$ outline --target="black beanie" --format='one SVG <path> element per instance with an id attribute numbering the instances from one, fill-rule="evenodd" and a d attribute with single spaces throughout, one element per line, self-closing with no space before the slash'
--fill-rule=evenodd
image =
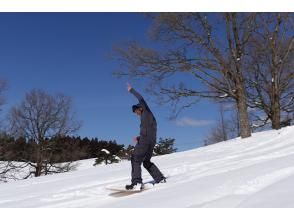
<path id="1" fill-rule="evenodd" d="M 137 105 L 133 105 L 132 108 L 132 110 L 135 114 L 135 110 L 141 107 L 140 106 L 138 103 Z"/>

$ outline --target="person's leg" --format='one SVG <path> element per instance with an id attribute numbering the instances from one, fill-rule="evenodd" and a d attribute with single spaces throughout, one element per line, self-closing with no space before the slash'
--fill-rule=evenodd
<path id="1" fill-rule="evenodd" d="M 132 171 L 131 175 L 132 173 L 132 184 L 142 183 L 141 170 L 141 166 L 143 159 L 143 158 L 139 156 L 134 153 L 133 152 L 131 159 Z"/>
<path id="2" fill-rule="evenodd" d="M 164 176 L 155 164 L 151 162 L 151 159 L 153 152 L 154 145 L 151 145 L 149 150 L 144 159 L 143 164 L 144 167 L 149 173 L 155 181 L 156 182 L 158 183 L 165 178 Z"/>
<path id="3" fill-rule="evenodd" d="M 141 168 L 142 163 L 147 154 L 149 150 L 149 146 L 148 144 L 140 143 L 140 144 L 138 143 L 135 147 L 134 151 L 133 151 L 131 159 L 132 169 L 132 184 L 142 183 Z"/>

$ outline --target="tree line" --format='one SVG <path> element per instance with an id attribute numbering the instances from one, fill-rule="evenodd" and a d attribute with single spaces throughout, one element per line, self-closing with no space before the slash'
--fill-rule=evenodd
<path id="1" fill-rule="evenodd" d="M 101 158 L 101 151 L 105 149 L 110 152 L 111 155 L 116 155 L 123 159 L 127 158 L 127 152 L 124 148 L 124 145 L 117 144 L 116 141 L 110 141 L 98 140 L 96 137 L 91 139 L 71 136 L 58 136 L 46 139 L 45 139 L 40 146 L 34 139 L 29 140 L 23 137 L 14 138 L 14 137 L 8 135 L 2 134 L 0 138 L 0 160 L 2 163 L 10 161 L 14 164 L 12 168 L 22 170 L 22 178 L 26 179 L 32 176 L 38 177 L 38 176 L 70 171 L 75 168 L 73 162 L 80 160 L 94 158 Z M 41 156 L 43 160 L 39 160 Z M 42 146 L 42 151 L 39 150 Z"/>

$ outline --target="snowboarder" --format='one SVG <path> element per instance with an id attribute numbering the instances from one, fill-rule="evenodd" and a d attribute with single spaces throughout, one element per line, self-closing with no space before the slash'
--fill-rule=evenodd
<path id="1" fill-rule="evenodd" d="M 134 95 L 139 101 L 139 103 L 132 106 L 132 111 L 139 116 L 141 121 L 140 128 L 140 136 L 134 138 L 136 145 L 131 157 L 132 175 L 132 182 L 130 185 L 126 185 L 126 190 L 136 190 L 141 189 L 142 191 L 143 187 L 141 172 L 141 164 L 143 163 L 144 168 L 149 172 L 153 179 L 154 179 L 155 183 L 166 182 L 166 179 L 160 171 L 155 164 L 150 161 L 152 156 L 154 147 L 156 143 L 157 123 L 155 118 L 153 114 L 142 96 L 128 83 L 128 91 Z"/>

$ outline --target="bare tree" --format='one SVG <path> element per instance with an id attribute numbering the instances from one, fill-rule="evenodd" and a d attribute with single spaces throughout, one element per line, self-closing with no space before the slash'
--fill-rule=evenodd
<path id="1" fill-rule="evenodd" d="M 18 153 L 13 150 L 13 148 L 14 138 L 9 137 L 7 134 L 1 132 L 0 137 L 0 181 L 5 182 L 9 180 L 17 180 L 19 171 L 27 166 L 27 165 L 23 163 L 19 163 L 15 162 L 15 154 Z"/>
<path id="2" fill-rule="evenodd" d="M 204 141 L 205 146 L 208 145 L 228 140 L 236 137 L 239 136 L 239 122 L 237 118 L 237 115 L 235 111 L 236 110 L 235 106 L 229 105 L 229 107 L 226 106 L 225 103 L 220 103 L 219 106 L 219 119 L 215 125 L 211 128 Z M 230 113 L 229 114 L 229 119 L 227 115 L 226 117 L 226 112 Z"/>
<path id="3" fill-rule="evenodd" d="M 199 98 L 229 99 L 236 103 L 238 111 L 241 128 L 241 137 L 244 138 L 251 136 L 251 132 L 247 109 L 247 104 L 244 71 L 244 58 L 246 54 L 247 46 L 252 34 L 256 27 L 255 21 L 256 13 L 161 13 L 150 15 L 153 23 L 152 35 L 153 39 L 162 44 L 155 49 L 141 46 L 137 42 L 132 42 L 121 47 L 115 49 L 118 58 L 121 62 L 121 70 L 115 73 L 120 76 L 143 77 L 150 79 L 151 81 L 152 90 L 159 89 L 154 93 L 162 97 L 167 97 L 167 101 L 178 102 L 186 98 L 190 98 L 189 102 L 182 107 L 184 108 L 196 104 Z M 181 78 L 189 79 L 189 84 L 182 82 Z"/>
<path id="4" fill-rule="evenodd" d="M 254 38 L 251 39 L 250 46 L 248 68 L 250 74 L 248 74 L 248 101 L 250 107 L 260 110 L 265 113 L 266 117 L 255 116 L 262 122 L 260 125 L 264 125 L 269 121 L 271 121 L 273 129 L 279 129 L 284 121 L 293 118 L 294 106 L 294 37 L 293 33 L 294 27 L 294 17 L 293 13 L 261 13 L 256 17 L 260 27 L 255 31 Z"/>
<path id="5" fill-rule="evenodd" d="M 16 177 L 10 172 L 15 171 L 15 166 L 14 168 L 13 162 L 9 161 L 0 161 L 0 182 L 6 182 L 10 179 L 16 179 Z"/>
<path id="6" fill-rule="evenodd" d="M 61 95 L 52 96 L 41 90 L 32 90 L 31 92 L 27 93 L 25 98 L 20 105 L 15 106 L 11 110 L 9 120 L 10 118 L 11 132 L 16 136 L 21 136 L 32 142 L 32 149 L 26 152 L 30 154 L 30 160 L 26 161 L 29 165 L 31 169 L 26 178 L 30 177 L 31 175 L 38 176 L 67 171 L 69 167 L 69 163 L 60 164 L 56 164 L 51 156 L 52 144 L 49 139 L 56 136 L 61 136 L 70 134 L 76 131 L 80 128 L 80 123 L 76 121 L 72 109 L 71 99 L 67 96 Z"/>

